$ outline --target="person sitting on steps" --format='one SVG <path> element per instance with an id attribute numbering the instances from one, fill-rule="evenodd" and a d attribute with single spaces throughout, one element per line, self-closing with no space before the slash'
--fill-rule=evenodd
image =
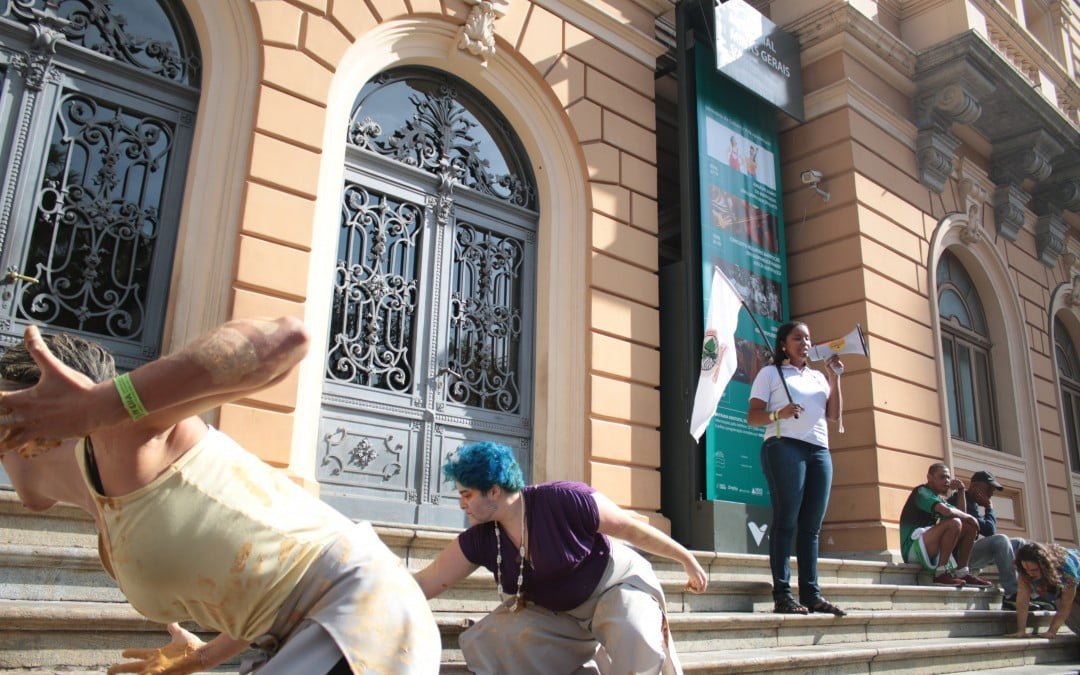
<path id="1" fill-rule="evenodd" d="M 917 563 L 934 573 L 934 584 L 954 587 L 973 586 L 981 587 L 992 586 L 990 582 L 971 574 L 968 565 L 978 531 L 978 521 L 964 510 L 951 506 L 945 498 L 950 489 L 960 491 L 966 490 L 963 481 L 952 477 L 949 467 L 941 462 L 929 466 L 926 483 L 913 489 L 902 510 L 900 518 L 901 551 L 905 562 Z M 954 556 L 958 566 L 951 573 L 948 569 L 948 563 Z"/>

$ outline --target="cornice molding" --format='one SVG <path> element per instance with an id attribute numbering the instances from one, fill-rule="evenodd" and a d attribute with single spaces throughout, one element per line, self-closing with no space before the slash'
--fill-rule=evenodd
<path id="1" fill-rule="evenodd" d="M 897 113 L 894 109 L 883 102 L 859 84 L 851 80 L 842 80 L 807 95 L 804 100 L 805 116 L 808 121 L 845 107 L 849 107 L 872 122 L 880 129 L 914 153 L 916 147 L 915 140 L 917 133 L 915 125 L 906 117 Z M 799 126 L 797 122 L 791 120 L 783 128 Z"/>
<path id="2" fill-rule="evenodd" d="M 803 63 L 811 62 L 841 49 L 851 49 L 857 45 L 865 50 L 865 55 L 870 55 L 887 65 L 898 74 L 910 80 L 915 71 L 916 53 L 900 39 L 858 10 L 847 3 L 822 7 L 783 27 L 798 37 L 803 56 Z M 841 42 L 829 41 L 833 36 L 844 35 L 846 39 Z M 880 74 L 893 84 L 896 79 L 886 72 Z M 828 45 L 824 50 L 816 49 L 819 45 Z M 816 54 L 818 58 L 810 58 Z"/>
<path id="3" fill-rule="evenodd" d="M 559 16 L 619 50 L 649 68 L 655 68 L 657 58 L 667 51 L 667 47 L 651 36 L 645 34 L 586 0 L 532 0 L 535 4 Z"/>

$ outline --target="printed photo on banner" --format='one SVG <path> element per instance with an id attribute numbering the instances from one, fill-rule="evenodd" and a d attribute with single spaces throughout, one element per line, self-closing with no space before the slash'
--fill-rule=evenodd
<path id="1" fill-rule="evenodd" d="M 726 165 L 732 169 L 753 178 L 771 189 L 775 189 L 776 185 L 775 165 L 773 154 L 762 146 L 760 142 L 754 140 L 709 116 L 706 120 L 706 144 L 708 155 L 713 159 Z"/>
<path id="2" fill-rule="evenodd" d="M 768 348 L 754 341 L 736 337 L 735 343 L 738 362 L 732 380 L 751 384 L 759 371 L 770 363 L 770 352 Z"/>
<path id="3" fill-rule="evenodd" d="M 723 270 L 750 311 L 760 316 L 778 320 L 781 314 L 781 288 L 778 282 L 726 260 L 715 260 L 711 263 L 718 266 Z"/>
<path id="4" fill-rule="evenodd" d="M 779 251 L 779 239 L 777 231 L 778 220 L 776 216 L 732 194 L 718 185 L 712 184 L 709 188 L 711 223 L 719 229 L 727 231 L 731 236 L 736 237 L 774 254 Z"/>

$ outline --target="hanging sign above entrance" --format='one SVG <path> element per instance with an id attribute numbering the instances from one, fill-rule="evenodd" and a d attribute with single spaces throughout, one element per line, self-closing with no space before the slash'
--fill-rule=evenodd
<path id="1" fill-rule="evenodd" d="M 804 121 L 803 97 L 799 46 L 796 37 L 783 31 L 743 0 L 728 0 L 716 6 L 715 13 L 717 70 L 740 84 L 754 94 L 769 102 L 800 122 Z"/>

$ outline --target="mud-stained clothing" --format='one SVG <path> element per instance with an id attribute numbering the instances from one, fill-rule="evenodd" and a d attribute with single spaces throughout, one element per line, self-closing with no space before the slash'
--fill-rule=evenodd
<path id="1" fill-rule="evenodd" d="M 163 623 L 190 620 L 236 639 L 252 641 L 271 632 L 283 643 L 306 618 L 318 623 L 332 636 L 355 673 L 376 672 L 367 665 L 374 660 L 387 666 L 382 672 L 437 672 L 433 670 L 391 667 L 416 646 L 410 630 L 422 636 L 439 635 L 417 584 L 366 523 L 358 526 L 215 429 L 209 429 L 205 436 L 151 483 L 125 496 L 107 497 L 94 487 L 95 479 L 85 442 L 76 445 L 76 457 L 98 511 L 102 560 L 133 607 L 149 619 Z M 374 634 L 360 637 L 361 626 Z M 369 614 L 342 618 L 353 611 Z"/>

